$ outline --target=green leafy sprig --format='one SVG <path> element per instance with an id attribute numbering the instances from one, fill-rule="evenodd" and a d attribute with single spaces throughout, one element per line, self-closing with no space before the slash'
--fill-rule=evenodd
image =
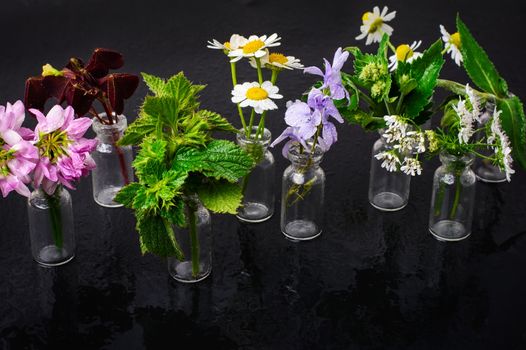
<path id="1" fill-rule="evenodd" d="M 117 195 L 116 200 L 135 211 L 142 253 L 148 252 L 161 256 L 175 256 L 182 261 L 184 255 L 175 237 L 172 226 L 184 227 L 188 225 L 187 211 L 192 204 L 189 198 L 196 195 L 205 207 L 214 212 L 235 214 L 241 202 L 242 196 L 241 189 L 237 184 L 238 179 L 247 175 L 253 166 L 253 159 L 239 147 L 230 141 L 214 139 L 211 134 L 215 131 L 237 131 L 228 121 L 216 113 L 199 109 L 198 94 L 205 86 L 192 84 L 181 72 L 167 80 L 143 73 L 144 80 L 153 94 L 146 97 L 140 111 L 139 118 L 131 124 L 120 142 L 121 145 L 139 145 L 139 152 L 133 164 L 138 181 L 130 184 L 122 189 Z"/>

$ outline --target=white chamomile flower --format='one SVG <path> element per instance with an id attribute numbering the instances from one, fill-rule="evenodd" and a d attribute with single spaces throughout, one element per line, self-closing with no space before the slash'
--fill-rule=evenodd
<path id="1" fill-rule="evenodd" d="M 389 62 L 390 60 L 389 67 L 391 72 L 396 70 L 398 66 L 398 62 L 405 62 L 410 63 L 416 59 L 422 56 L 422 53 L 414 51 L 421 45 L 422 41 L 414 41 L 411 45 L 405 44 L 400 45 L 395 49 L 396 53 L 389 57 Z"/>
<path id="2" fill-rule="evenodd" d="M 467 144 L 474 132 L 474 118 L 472 112 L 468 110 L 464 100 L 460 99 L 456 106 L 453 106 L 454 111 L 455 111 L 459 118 L 460 129 L 458 135 L 459 141 L 462 145 L 462 143 Z"/>
<path id="3" fill-rule="evenodd" d="M 397 156 L 391 152 L 387 151 L 383 151 L 375 155 L 375 158 L 381 161 L 383 161 L 381 165 L 381 167 L 386 169 L 386 170 L 390 172 L 394 172 L 398 170 L 398 165 L 401 163 Z"/>
<path id="4" fill-rule="evenodd" d="M 300 63 L 300 59 L 296 58 L 293 56 L 286 56 L 280 53 L 270 53 L 266 49 L 266 55 L 261 58 L 261 65 L 267 68 L 272 69 L 287 69 L 291 70 L 296 69 L 302 69 L 305 67 Z M 257 64 L 255 58 L 251 57 L 249 61 L 251 66 L 254 68 L 257 68 Z"/>
<path id="5" fill-rule="evenodd" d="M 267 51 L 265 49 L 269 47 L 273 47 L 281 45 L 279 41 L 281 38 L 275 33 L 267 37 L 266 35 L 260 36 L 255 35 L 251 35 L 248 39 L 244 38 L 240 41 L 239 45 L 236 49 L 232 49 L 228 54 L 231 58 L 231 62 L 235 62 L 238 61 L 244 57 L 250 57 L 261 58 L 266 55 Z"/>
<path id="6" fill-rule="evenodd" d="M 507 135 L 501 127 L 500 118 L 501 111 L 498 111 L 495 107 L 490 129 L 492 134 L 488 137 L 487 142 L 489 144 L 494 144 L 495 155 L 499 158 L 499 162 L 505 173 L 507 181 L 510 182 L 511 180 L 511 175 L 515 173 L 514 169 L 512 167 L 513 159 L 511 155 L 512 151 L 509 140 Z"/>
<path id="7" fill-rule="evenodd" d="M 208 43 L 207 48 L 214 49 L 222 50 L 226 53 L 230 52 L 230 51 L 238 49 L 241 43 L 245 42 L 247 39 L 242 36 L 237 34 L 233 34 L 227 42 L 223 43 L 219 42 L 218 40 L 214 39 L 212 41 L 208 41 Z"/>
<path id="8" fill-rule="evenodd" d="M 385 5 L 381 12 L 380 11 L 378 6 L 374 6 L 373 12 L 367 12 L 363 14 L 362 19 L 363 24 L 360 28 L 361 34 L 355 38 L 357 40 L 361 40 L 366 38 L 366 45 L 369 45 L 375 42 L 380 42 L 384 34 L 392 35 L 393 29 L 390 25 L 385 24 L 395 18 L 396 15 L 396 11 L 388 13 L 388 7 Z"/>
<path id="9" fill-rule="evenodd" d="M 451 54 L 451 57 L 455 62 L 459 67 L 463 61 L 462 54 L 460 50 L 461 46 L 461 41 L 460 34 L 457 32 L 450 34 L 446 30 L 444 26 L 440 24 L 440 30 L 442 35 L 442 39 L 445 44 L 446 49 L 447 53 Z"/>
<path id="10" fill-rule="evenodd" d="M 248 106 L 253 107 L 255 112 L 259 114 L 263 114 L 263 111 L 277 109 L 278 107 L 272 99 L 280 99 L 284 96 L 278 94 L 279 88 L 271 83 L 270 81 L 266 81 L 261 84 L 257 82 L 248 82 L 241 84 L 237 84 L 232 91 L 232 97 L 231 99 L 233 103 L 239 103 L 241 107 L 246 107 Z"/>
<path id="11" fill-rule="evenodd" d="M 417 175 L 421 175 L 422 171 L 422 167 L 420 162 L 415 158 L 405 157 L 402 165 L 400 169 L 403 172 L 408 175 L 414 176 Z"/>

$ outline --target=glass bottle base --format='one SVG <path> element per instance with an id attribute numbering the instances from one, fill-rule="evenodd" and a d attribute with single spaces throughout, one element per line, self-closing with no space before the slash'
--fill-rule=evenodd
<path id="1" fill-rule="evenodd" d="M 236 216 L 239 220 L 244 222 L 251 223 L 258 223 L 266 221 L 272 217 L 273 213 L 266 205 L 260 203 L 252 202 L 247 202 L 249 203 L 244 203 L 242 208 L 241 208 Z"/>
<path id="2" fill-rule="evenodd" d="M 38 256 L 34 257 L 34 260 L 40 265 L 46 267 L 51 267 L 60 266 L 65 264 L 72 260 L 75 256 L 75 254 L 70 254 L 64 249 L 59 248 L 54 245 L 49 245 L 44 247 L 38 252 Z"/>
<path id="3" fill-rule="evenodd" d="M 203 271 L 206 267 L 204 264 L 200 264 L 199 268 L 200 272 L 197 276 L 193 276 L 192 269 L 192 261 L 182 261 L 184 262 L 169 263 L 168 267 L 169 273 L 176 281 L 184 283 L 194 283 L 199 282 L 207 278 L 211 273 L 211 267 Z"/>
<path id="4" fill-rule="evenodd" d="M 375 195 L 371 201 L 370 199 L 370 204 L 375 208 L 382 211 L 397 211 L 403 209 L 407 205 L 407 201 L 406 201 L 399 195 L 395 193 L 391 192 L 382 192 Z"/>
<path id="5" fill-rule="evenodd" d="M 95 202 L 101 206 L 109 208 L 115 208 L 122 207 L 123 205 L 114 201 L 116 194 L 120 191 L 122 187 L 118 187 L 112 186 L 113 187 L 108 187 L 99 192 L 96 196 L 94 193 L 94 198 Z"/>
<path id="6" fill-rule="evenodd" d="M 311 240 L 321 235 L 322 231 L 314 222 L 305 220 L 296 220 L 288 223 L 282 231 L 283 234 L 289 239 L 296 241 L 300 241 Z"/>
<path id="7" fill-rule="evenodd" d="M 478 180 L 483 182 L 490 183 L 497 183 L 506 182 L 506 174 L 502 172 L 499 168 L 490 164 L 482 164 L 476 169 L 475 173 Z"/>
<path id="8" fill-rule="evenodd" d="M 459 241 L 465 239 L 470 236 L 471 232 L 467 232 L 465 226 L 457 221 L 449 220 L 442 220 L 435 223 L 429 230 L 433 237 L 440 241 Z"/>

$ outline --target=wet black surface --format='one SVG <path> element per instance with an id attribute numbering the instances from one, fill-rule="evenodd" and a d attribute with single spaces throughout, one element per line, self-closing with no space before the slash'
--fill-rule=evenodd
<path id="1" fill-rule="evenodd" d="M 526 349 L 526 175 L 520 171 L 510 184 L 478 185 L 472 237 L 463 242 L 448 244 L 436 242 L 426 230 L 432 177 L 437 161 L 428 162 L 423 175 L 413 180 L 410 204 L 402 212 L 387 214 L 376 211 L 367 202 L 369 151 L 376 136 L 345 125 L 340 128 L 340 141 L 325 158 L 323 166 L 327 174 L 326 226 L 320 239 L 298 245 L 285 240 L 279 230 L 279 214 L 261 225 L 241 225 L 234 217 L 214 216 L 214 263 L 212 276 L 195 286 L 179 285 L 168 276 L 165 263 L 153 256 L 141 256 L 132 213 L 124 209 L 108 210 L 97 206 L 91 198 L 91 179 L 84 180 L 73 194 L 78 256 L 68 265 L 53 269 L 40 268 L 31 259 L 25 201 L 16 195 L 0 202 L 0 349 L 156 349 L 170 347 L 234 349 Z M 4 6 L 0 30 L 3 50 L 0 59 L 0 87 L 2 103 L 22 97 L 24 78 L 37 72 L 44 61 L 59 66 L 71 55 L 88 56 L 92 48 L 102 46 L 120 49 L 127 58 L 127 71 L 144 71 L 165 76 L 183 70 L 194 81 L 210 84 L 203 94 L 203 104 L 237 120 L 229 96 L 229 71 L 221 55 L 204 48 L 208 38 L 225 39 L 230 32 L 280 32 L 286 52 L 302 58 L 307 65 L 319 65 L 323 56 L 330 57 L 337 46 L 353 44 L 361 14 L 374 3 L 347 1 L 306 4 L 299 1 L 219 1 L 207 6 L 201 2 L 160 2 L 115 1 L 103 8 L 104 1 L 26 0 Z M 526 98 L 523 82 L 525 48 L 520 42 L 526 5 L 510 0 L 475 5 L 450 1 L 410 1 L 385 1 L 399 13 L 394 25 L 397 40 L 423 39 L 426 46 L 438 37 L 439 22 L 451 29 L 457 9 L 483 44 L 518 96 Z M 294 99 L 312 80 L 295 71 L 282 77 L 278 84 L 287 98 Z M 142 87 L 128 105 L 127 114 L 132 120 L 146 88 Z M 275 136 L 284 126 L 279 112 L 270 114 L 269 125 Z M 444 74 L 452 78 L 465 79 L 450 63 Z M 279 175 L 287 164 L 275 150 Z"/>

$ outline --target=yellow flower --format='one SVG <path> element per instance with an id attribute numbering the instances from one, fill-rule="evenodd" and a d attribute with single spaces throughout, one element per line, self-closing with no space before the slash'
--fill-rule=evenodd
<path id="1" fill-rule="evenodd" d="M 414 51 L 421 45 L 421 41 L 414 41 L 411 45 L 405 44 L 399 45 L 396 49 L 396 53 L 389 57 L 389 65 L 390 71 L 396 70 L 398 66 L 398 62 L 406 62 L 410 63 L 416 59 L 422 56 L 422 53 Z"/>

